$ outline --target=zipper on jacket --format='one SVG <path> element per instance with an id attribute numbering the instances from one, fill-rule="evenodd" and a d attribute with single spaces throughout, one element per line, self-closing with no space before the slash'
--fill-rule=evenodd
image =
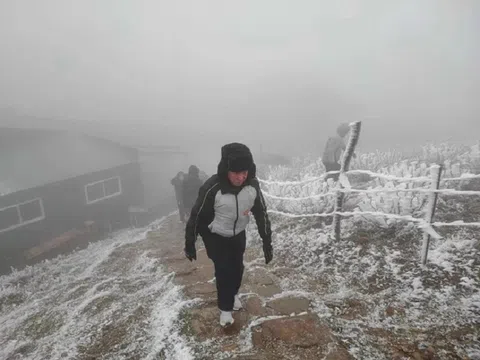
<path id="1" fill-rule="evenodd" d="M 236 218 L 234 224 L 233 232 L 233 236 L 237 235 L 236 234 L 236 225 L 238 221 L 239 215 L 238 197 L 238 196 L 239 195 L 235 194 L 236 206 Z"/>

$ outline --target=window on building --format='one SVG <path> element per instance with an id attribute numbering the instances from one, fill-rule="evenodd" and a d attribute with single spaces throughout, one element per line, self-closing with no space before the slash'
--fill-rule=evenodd
<path id="1" fill-rule="evenodd" d="M 19 205 L 20 214 L 22 219 L 22 221 L 31 221 L 43 216 L 42 204 L 40 199 L 37 200 L 25 203 Z"/>
<path id="2" fill-rule="evenodd" d="M 119 178 L 115 178 L 107 180 L 104 182 L 105 196 L 112 196 L 121 192 L 120 189 L 120 183 Z"/>
<path id="3" fill-rule="evenodd" d="M 0 209 L 0 233 L 12 230 L 22 226 L 43 220 L 45 216 L 42 199 L 39 198 L 32 200 L 7 207 Z"/>
<path id="4" fill-rule="evenodd" d="M 120 176 L 111 178 L 88 184 L 85 187 L 86 200 L 87 204 L 91 204 L 113 197 L 120 195 L 122 191 Z"/>
<path id="5" fill-rule="evenodd" d="M 88 203 L 100 200 L 105 197 L 104 192 L 104 185 L 103 181 L 98 183 L 92 184 L 91 185 L 87 185 L 86 189 L 87 193 L 87 203 Z"/>

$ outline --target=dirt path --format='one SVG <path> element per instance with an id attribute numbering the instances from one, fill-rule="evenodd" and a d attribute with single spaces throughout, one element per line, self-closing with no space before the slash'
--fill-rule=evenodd
<path id="1" fill-rule="evenodd" d="M 231 358 L 242 359 L 317 359 L 340 360 L 352 358 L 347 350 L 335 336 L 331 330 L 312 310 L 311 300 L 294 293 L 282 292 L 282 275 L 292 274 L 293 269 L 278 269 L 274 272 L 273 267 L 264 265 L 263 256 L 258 248 L 247 249 L 245 256 L 245 275 L 240 294 L 244 309 L 234 313 L 235 324 L 225 330 L 218 325 L 219 312 L 216 303 L 216 292 L 212 262 L 207 257 L 201 238 L 197 243 L 198 260 L 192 263 L 186 260 L 183 254 L 183 227 L 174 216 L 161 229 L 149 233 L 147 242 L 153 241 L 157 243 L 158 254 L 168 271 L 175 272 L 175 282 L 184 286 L 184 296 L 198 300 L 195 306 L 182 312 L 183 333 L 192 338 L 197 359 L 227 359 Z"/>

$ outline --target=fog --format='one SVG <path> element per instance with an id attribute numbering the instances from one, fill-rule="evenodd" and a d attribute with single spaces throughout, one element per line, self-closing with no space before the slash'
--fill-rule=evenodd
<path id="1" fill-rule="evenodd" d="M 36 1 L 1 1 L 0 8 L 0 125 L 45 126 L 52 123 L 138 144 L 177 145 L 205 156 L 219 156 L 218 146 L 229 141 L 244 141 L 256 149 L 287 154 L 318 153 L 339 122 L 362 120 L 364 125 L 360 147 L 367 150 L 418 145 L 427 141 L 460 140 L 478 140 L 480 107 L 477 96 L 480 91 L 480 40 L 480 6 L 476 0 L 409 0 L 399 1 L 367 0 L 331 1 L 321 0 L 296 2 L 275 0 L 230 2 L 222 1 L 153 1 L 88 0 L 69 2 L 60 0 Z"/>
<path id="2" fill-rule="evenodd" d="M 369 195 L 351 196 L 345 205 L 327 198 L 335 191 L 350 192 L 308 179 L 299 186 L 265 186 L 231 190 L 216 178 L 199 190 L 205 176 L 216 173 L 222 145 L 235 141 L 250 145 L 255 161 L 306 155 L 320 156 L 327 140 L 341 122 L 363 121 L 357 153 L 394 148 L 407 151 L 431 141 L 475 142 L 480 140 L 480 0 L 28 0 L 0 0 L 0 328 L 0 358 L 18 359 L 115 358 L 205 358 L 219 350 L 225 354 L 269 354 L 276 338 L 260 332 L 261 348 L 253 340 L 252 331 L 267 330 L 285 309 L 300 332 L 314 325 L 321 330 L 303 354 L 319 353 L 325 340 L 331 357 L 369 356 L 381 358 L 402 343 L 413 357 L 456 350 L 459 359 L 478 352 L 478 288 L 478 236 L 473 231 L 480 207 L 464 195 L 474 194 L 479 183 L 450 180 L 466 172 L 480 173 L 480 167 L 444 163 L 440 203 L 417 177 L 427 176 L 426 168 L 410 170 L 415 189 L 388 181 L 374 182 L 370 176 L 354 178 Z M 249 247 L 242 301 L 258 300 L 270 308 L 258 317 L 247 311 L 222 341 L 212 323 L 211 280 L 205 254 L 215 260 L 214 268 L 225 267 L 224 252 L 234 267 L 228 271 L 236 282 L 243 269 L 243 246 Z M 318 167 L 305 167 L 309 171 L 286 170 L 282 179 L 258 165 L 258 178 L 279 180 L 311 178 Z M 199 247 L 199 263 L 188 264 L 182 253 L 192 260 L 191 242 L 199 233 L 210 238 L 215 256 Z M 297 355 L 299 331 L 283 332 L 281 352 Z M 338 237 L 339 221 L 354 210 L 355 224 L 341 231 L 345 241 L 328 241 L 331 223 Z M 429 267 L 413 267 L 422 228 L 425 232 L 423 254 L 429 249 Z M 183 182 L 171 181 L 181 169 L 186 172 L 193 163 L 202 171 L 202 182 L 189 173 Z M 327 302 L 345 304 L 337 321 L 314 323 L 315 318 L 338 314 Z M 434 329 L 452 329 L 450 343 L 434 335 Z M 256 227 L 246 227 L 252 212 L 259 220 Z M 422 347 L 412 336 L 429 338 Z M 453 225 L 473 230 L 451 232 Z M 251 165 L 241 158 L 239 171 Z M 430 218 L 413 219 L 425 210 Z M 306 300 L 309 316 L 301 316 Z M 272 243 L 276 260 L 267 267 L 271 259 Z M 411 294 L 396 296 L 409 286 Z M 199 334 L 193 323 L 202 320 Z M 186 228 L 182 213 L 191 218 Z M 208 354 L 189 354 L 207 348 Z M 272 216 L 273 236 L 266 208 Z M 390 239 L 391 230 L 402 235 Z M 220 244 L 231 231 L 233 238 Z M 444 194 L 456 196 L 444 202 Z M 400 219 L 409 223 L 401 230 Z M 212 336 L 208 346 L 201 340 Z M 276 272 L 279 263 L 286 271 Z M 377 262 L 366 271 L 364 265 Z"/>

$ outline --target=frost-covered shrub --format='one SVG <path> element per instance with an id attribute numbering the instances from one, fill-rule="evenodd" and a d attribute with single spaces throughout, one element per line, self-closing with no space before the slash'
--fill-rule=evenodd
<path id="1" fill-rule="evenodd" d="M 284 185 L 276 183 L 265 185 L 263 184 L 266 200 L 270 208 L 280 211 L 295 214 L 310 214 L 328 212 L 333 211 L 334 203 L 334 195 L 325 195 L 329 193 L 335 188 L 331 180 L 327 182 L 320 180 L 316 180 L 298 185 Z M 270 194 L 285 199 L 277 199 L 268 196 Z"/>
<path id="2" fill-rule="evenodd" d="M 415 191 L 415 189 L 427 189 L 431 186 L 428 180 L 408 181 L 408 178 L 430 178 L 430 167 L 434 164 L 441 164 L 443 168 L 442 178 L 458 177 L 465 173 L 480 173 L 480 145 L 470 146 L 459 146 L 446 143 L 438 145 L 427 145 L 412 154 L 407 155 L 395 150 L 387 152 L 358 153 L 352 164 L 352 169 L 368 170 L 382 174 L 405 178 L 405 181 L 394 181 L 350 174 L 348 176 L 353 188 L 372 190 L 385 190 L 389 192 L 361 193 L 353 193 L 346 196 L 344 210 L 374 211 L 382 213 L 423 217 L 429 193 Z M 326 172 L 320 158 L 307 157 L 293 159 L 290 167 L 282 166 L 271 167 L 266 171 L 267 179 L 273 183 L 262 185 L 266 193 L 268 204 L 271 209 L 294 214 L 305 214 L 326 213 L 333 212 L 335 197 L 332 193 L 336 190 L 332 181 L 326 182 L 320 177 Z M 458 206 L 452 203 L 449 198 L 440 196 L 438 200 L 439 211 L 458 212 Z M 440 186 L 460 189 L 469 184 L 476 184 L 475 180 L 443 181 Z M 387 227 L 399 220 L 386 220 L 380 217 L 364 216 L 365 220 Z M 300 184 L 283 184 L 279 182 L 292 181 L 303 182 Z M 275 199 L 267 195 L 283 198 L 294 198 L 297 200 L 287 199 Z"/>
<path id="3" fill-rule="evenodd" d="M 445 176 L 453 177 L 458 176 L 463 173 L 480 173 L 480 144 L 469 146 L 454 145 L 449 143 L 443 143 L 437 145 L 429 144 L 408 154 L 395 150 L 383 152 L 378 151 L 376 152 L 360 154 L 352 163 L 352 169 L 358 169 L 367 170 L 401 176 L 428 176 L 428 169 L 433 164 L 438 164 L 443 166 L 445 171 Z"/>

